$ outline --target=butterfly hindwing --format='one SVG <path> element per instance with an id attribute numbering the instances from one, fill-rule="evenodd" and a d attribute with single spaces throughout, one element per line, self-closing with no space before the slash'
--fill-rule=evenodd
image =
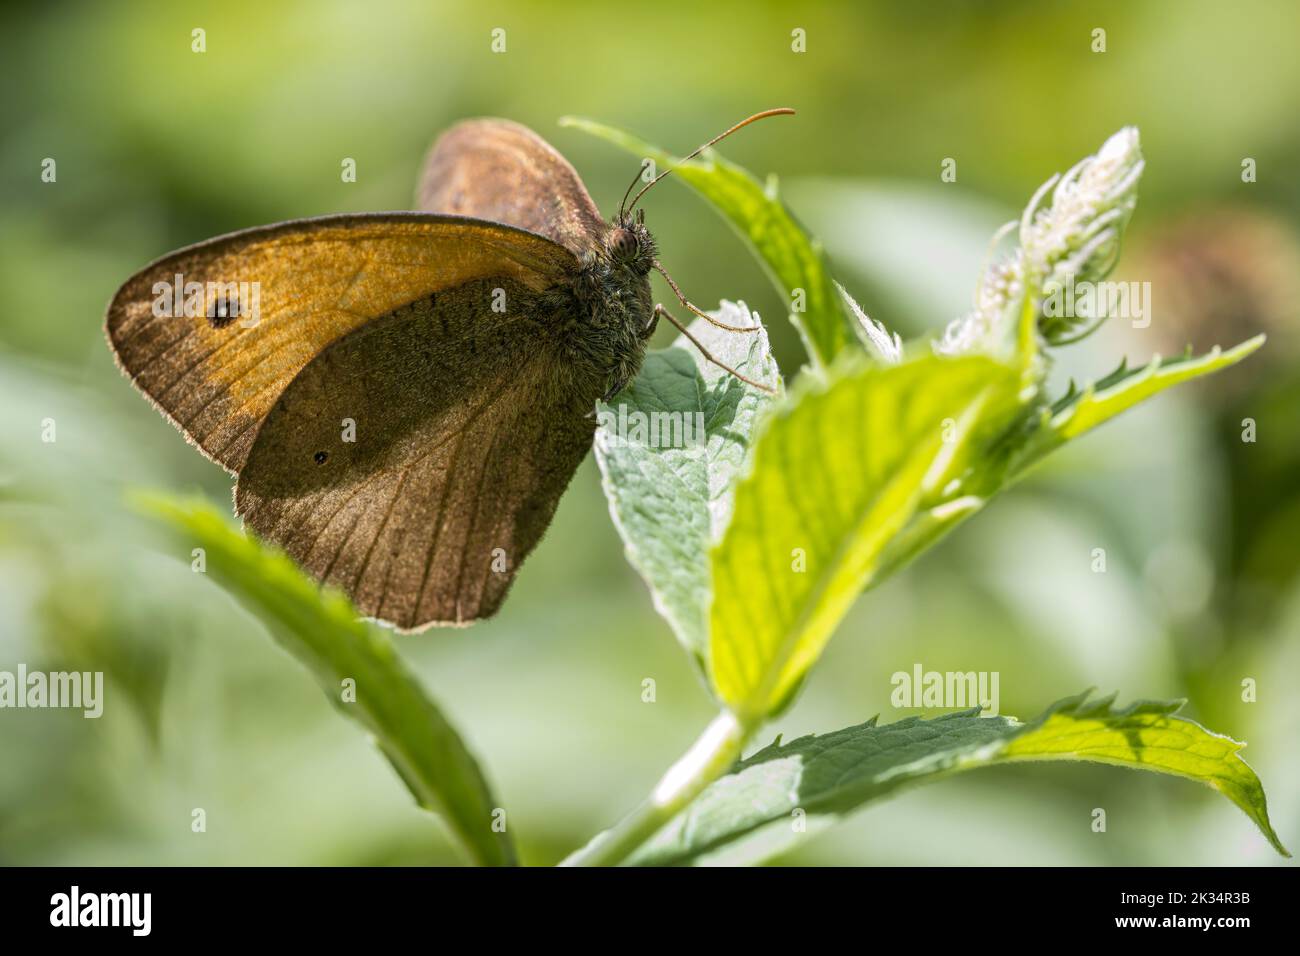
<path id="1" fill-rule="evenodd" d="M 461 623 L 491 614 L 500 603 L 520 563 L 540 539 L 563 492 L 590 445 L 594 424 L 588 415 L 603 383 L 578 379 L 561 351 L 561 325 L 572 320 L 551 294 L 537 292 L 514 280 L 497 278 L 466 283 L 400 308 L 329 346 L 297 375 L 267 416 L 237 484 L 236 507 L 253 531 L 278 543 L 311 574 L 346 591 L 362 612 L 410 630 L 432 623 Z M 503 312 L 492 308 L 502 295 L 508 306 Z"/>
<path id="2" fill-rule="evenodd" d="M 293 378 L 334 341 L 405 304 L 483 277 L 504 277 L 535 291 L 557 284 L 577 265 L 572 253 L 548 239 L 500 224 L 459 217 L 410 212 L 320 217 L 247 230 L 179 250 L 142 269 L 119 289 L 107 309 L 106 332 L 119 363 L 137 385 L 202 451 L 234 473 L 242 468 L 263 419 Z"/>
<path id="3" fill-rule="evenodd" d="M 580 257 L 600 249 L 610 225 L 604 221 L 576 171 L 559 152 L 529 128 L 504 119 L 475 119 L 452 126 L 435 143 L 426 160 L 417 195 L 420 208 L 426 212 L 463 215 L 501 222 L 551 238 Z"/>

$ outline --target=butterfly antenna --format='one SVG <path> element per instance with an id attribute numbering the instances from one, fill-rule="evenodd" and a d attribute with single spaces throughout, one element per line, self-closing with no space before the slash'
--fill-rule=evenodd
<path id="1" fill-rule="evenodd" d="M 629 185 L 620 204 L 618 218 L 621 223 L 625 216 L 625 208 L 628 198 L 643 174 L 645 167 L 644 161 L 642 166 Z"/>
<path id="2" fill-rule="evenodd" d="M 699 147 L 674 165 L 657 176 L 639 191 L 627 207 L 627 212 L 634 210 L 641 197 L 653 186 L 680 166 L 694 158 L 708 148 L 748 125 L 759 120 L 772 116 L 781 115 L 794 115 L 795 111 L 789 108 L 777 108 L 757 113 L 741 121 Z M 624 214 L 620 206 L 620 215 Z M 642 175 L 638 171 L 638 178 Z"/>
<path id="3" fill-rule="evenodd" d="M 679 301 L 691 312 L 715 326 L 726 331 L 737 332 L 755 332 L 761 327 L 756 324 L 752 326 L 735 326 L 724 323 L 696 307 L 686 298 L 672 278 L 657 260 L 652 260 L 651 266 L 662 275 Z"/>
<path id="4" fill-rule="evenodd" d="M 776 394 L 776 390 L 770 386 L 746 376 L 714 357 L 702 343 L 689 332 L 685 326 L 662 305 L 655 306 L 655 314 L 665 318 L 681 332 L 683 336 L 695 345 L 705 359 L 744 382 L 768 394 Z"/>

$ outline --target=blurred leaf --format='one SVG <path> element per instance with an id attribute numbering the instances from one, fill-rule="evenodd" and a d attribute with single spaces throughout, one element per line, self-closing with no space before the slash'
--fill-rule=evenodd
<path id="1" fill-rule="evenodd" d="M 777 180 L 773 175 L 764 185 L 748 171 L 723 159 L 713 150 L 705 151 L 703 157 L 679 166 L 680 159 L 623 131 L 584 118 L 566 117 L 559 122 L 564 126 L 574 127 L 618 145 L 634 155 L 651 159 L 662 168 L 675 167 L 674 173 L 706 198 L 752 247 L 786 301 L 793 302 L 797 289 L 803 292 L 804 310 L 789 313 L 815 366 L 825 369 L 845 347 L 857 350 L 856 331 L 843 310 L 831 277 L 821 242 L 808 234 L 778 197 Z"/>
<path id="2" fill-rule="evenodd" d="M 870 311 L 884 315 L 907 335 L 922 334 L 944 319 L 970 310 L 972 303 L 971 284 L 984 270 L 990 253 L 989 236 L 1017 212 L 967 190 L 956 192 L 936 177 L 931 181 L 818 178 L 785 179 L 785 195 L 806 221 L 813 223 L 834 254 L 842 282 L 845 272 L 864 281 Z"/>
<path id="3" fill-rule="evenodd" d="M 206 571 L 261 620 L 279 644 L 313 672 L 330 702 L 341 712 L 367 729 L 421 806 L 442 815 L 476 863 L 488 865 L 514 865 L 516 854 L 507 834 L 492 831 L 492 813 L 498 806 L 475 759 L 405 664 L 390 640 L 375 628 L 362 621 L 342 593 L 320 587 L 302 574 L 288 558 L 235 530 L 215 508 L 201 499 L 181 501 L 155 495 L 140 495 L 139 509 L 160 519 L 183 544 L 187 556 L 195 546 L 205 550 Z M 355 680 L 356 702 L 343 702 L 342 680 Z"/>
<path id="4" fill-rule="evenodd" d="M 1186 777 L 1212 786 L 1244 811 L 1279 853 L 1290 856 L 1269 823 L 1264 787 L 1238 753 L 1245 745 L 1176 715 L 1184 702 L 1138 701 L 1123 709 L 1113 709 L 1114 695 L 1089 703 L 1087 693 L 1060 701 L 1027 725 L 1009 717 L 979 717 L 978 708 L 929 719 L 911 717 L 881 727 L 872 721 L 825 735 L 803 737 L 784 745 L 776 743 L 741 761 L 635 855 L 631 862 L 660 865 L 713 862 L 756 863 L 788 848 L 800 838 L 793 825 L 801 809 L 809 833 L 822 829 L 867 804 L 906 786 L 928 782 L 956 772 L 1015 761 L 1072 760 L 1098 762 Z"/>
<path id="5" fill-rule="evenodd" d="M 980 417 L 1016 409 L 1016 371 L 985 357 L 945 358 L 923 354 L 899 365 L 880 366 L 856 359 L 836 367 L 827 380 L 814 379 L 774 409 L 756 442 L 752 469 L 737 487 L 733 518 L 712 558 L 714 597 L 711 614 L 710 661 L 712 681 L 721 699 L 747 722 L 754 723 L 780 709 L 819 655 L 848 608 L 874 577 L 882 550 L 907 523 L 917 505 L 944 486 L 938 483 L 955 467 L 970 467 L 971 436 L 984 433 Z"/>
<path id="6" fill-rule="evenodd" d="M 681 644 L 701 662 L 707 645 L 707 609 L 711 592 L 708 553 L 730 518 L 735 478 L 747 454 L 755 421 L 772 398 L 705 359 L 695 346 L 681 336 L 668 348 L 649 352 L 637 378 L 612 404 L 599 406 L 595 450 L 613 520 L 624 541 L 628 558 L 649 586 L 657 609 L 671 625 Z M 699 318 L 689 330 L 716 358 L 750 377 L 777 388 L 780 377 L 769 350 L 765 331 L 743 334 L 725 331 Z M 741 305 L 725 303 L 714 315 L 730 325 L 755 325 L 758 318 Z"/>

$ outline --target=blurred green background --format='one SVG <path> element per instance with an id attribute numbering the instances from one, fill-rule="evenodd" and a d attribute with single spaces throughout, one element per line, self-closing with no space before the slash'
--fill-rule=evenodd
<path id="1" fill-rule="evenodd" d="M 1118 360 L 1270 334 L 1265 351 L 1220 377 L 1179 390 L 1077 443 L 916 565 L 858 603 L 796 705 L 770 732 L 827 732 L 877 714 L 891 721 L 890 674 L 901 669 L 1000 671 L 1003 712 L 1029 718 L 1053 700 L 1093 685 L 1131 697 L 1189 697 L 1188 714 L 1249 743 L 1283 841 L 1300 844 L 1299 694 L 1300 656 L 1300 365 L 1297 361 L 1300 200 L 1300 7 L 1287 2 L 740 4 L 219 2 L 55 3 L 0 11 L 3 113 L 0 176 L 0 668 L 104 670 L 108 705 L 99 721 L 66 711 L 0 711 L 0 864 L 359 864 L 459 862 L 439 824 L 421 812 L 365 737 L 333 713 L 310 677 L 182 554 L 165 553 L 123 503 L 124 489 L 142 485 L 229 500 L 230 480 L 187 445 L 119 376 L 101 333 L 103 307 L 124 277 L 167 250 L 234 229 L 321 213 L 407 208 L 423 152 L 439 130 L 462 117 L 492 113 L 532 125 L 573 161 L 604 211 L 614 209 L 636 160 L 555 122 L 563 113 L 597 117 L 681 153 L 755 109 L 792 105 L 800 115 L 757 125 L 726 144 L 725 154 L 760 174 L 777 172 L 792 210 L 825 241 L 839 276 L 872 315 L 908 335 L 939 327 L 968 307 L 990 234 L 1053 172 L 1067 168 L 1125 123 L 1140 126 L 1148 165 L 1121 272 L 1154 285 L 1151 328 L 1115 326 L 1060 355 L 1060 373 L 1105 374 Z M 499 617 L 470 629 L 401 638 L 401 647 L 486 764 L 527 862 L 552 863 L 637 802 L 713 713 L 705 690 L 625 561 L 589 458 Z M 1278 860 L 1244 816 L 1208 789 L 1181 781 L 1081 765 L 985 770 L 894 798 L 784 859 L 795 863 L 1270 864 Z M 742 298 L 767 318 L 787 375 L 802 361 L 780 299 L 729 227 L 678 183 L 650 194 L 646 212 L 668 268 L 697 303 Z M 957 183 L 938 181 L 943 158 L 958 160 Z M 1107 809 L 1108 833 L 1090 832 L 1092 808 Z M 357 159 L 358 182 L 340 182 L 342 158 Z M 1095 547 L 1108 550 L 1108 573 L 1090 571 Z M 207 833 L 191 833 L 192 808 L 206 809 Z M 1258 182 L 1242 183 L 1242 158 L 1257 160 Z M 193 28 L 206 29 L 207 53 L 190 52 Z M 656 678 L 658 702 L 641 702 L 643 678 Z M 494 27 L 506 29 L 507 53 L 490 52 Z M 1258 702 L 1241 701 L 1245 677 L 1258 681 Z M 44 158 L 57 160 L 57 182 L 40 181 Z M 1240 441 L 1245 417 L 1257 421 L 1258 441 Z M 791 52 L 793 29 L 806 30 L 806 53 Z M 1107 30 L 1107 52 L 1091 52 L 1096 27 Z M 56 442 L 41 441 L 45 418 L 56 420 Z"/>

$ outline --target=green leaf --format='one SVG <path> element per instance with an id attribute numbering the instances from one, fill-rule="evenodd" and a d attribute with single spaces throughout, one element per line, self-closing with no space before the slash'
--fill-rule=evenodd
<path id="1" fill-rule="evenodd" d="M 706 360 L 697 348 L 681 336 L 668 348 L 649 352 L 635 381 L 610 404 L 599 405 L 595 450 L 614 522 L 625 543 L 627 557 L 649 586 L 656 606 L 685 648 L 702 661 L 707 642 L 707 609 L 711 593 L 708 553 L 730 518 L 735 478 L 746 458 L 757 417 L 773 398 Z M 764 333 L 731 333 L 698 319 L 689 330 L 719 361 L 775 388 L 780 379 Z M 725 303 L 713 316 L 731 325 L 754 325 L 759 320 L 742 305 Z"/>
<path id="2" fill-rule="evenodd" d="M 1185 355 L 1166 360 L 1157 355 L 1146 365 L 1132 370 L 1123 365 L 1113 373 L 1079 391 L 1074 389 L 1045 412 L 1041 420 L 1025 442 L 1017 457 L 1015 471 L 1019 472 L 1050 451 L 1083 434 L 1134 406 L 1176 384 L 1203 376 L 1236 364 L 1262 346 L 1266 336 L 1258 335 L 1226 351 L 1216 347 L 1202 356 Z"/>
<path id="3" fill-rule="evenodd" d="M 161 520 L 189 555 L 192 548 L 204 548 L 206 571 L 257 617 L 281 646 L 311 670 L 334 707 L 366 728 L 421 806 L 442 815 L 475 862 L 487 865 L 514 865 L 515 852 L 507 834 L 492 831 L 493 811 L 498 805 L 474 757 L 405 664 L 390 640 L 375 627 L 364 623 L 342 593 L 320 587 L 301 573 L 290 559 L 235 530 L 217 510 L 203 500 L 175 501 L 161 496 L 141 495 L 137 501 L 140 510 Z M 355 680 L 355 702 L 343 701 L 343 680 Z"/>
<path id="4" fill-rule="evenodd" d="M 673 175 L 682 179 L 708 200 L 751 246 L 787 302 L 794 301 L 796 290 L 802 290 L 804 311 L 791 311 L 790 318 L 803 338 L 806 349 L 817 367 L 826 368 L 846 347 L 856 351 L 859 345 L 853 325 L 844 311 L 831 278 L 822 243 L 808 234 L 778 197 L 776 177 L 770 177 L 765 185 L 743 168 L 729 162 L 710 149 L 693 161 L 677 167 L 680 159 L 623 131 L 588 119 L 567 117 L 560 119 L 563 126 L 575 127 L 618 145 L 634 155 L 651 159 L 662 168 L 676 167 Z"/>
<path id="5" fill-rule="evenodd" d="M 1084 389 L 1082 393 L 1054 405 L 1051 426 L 1063 439 L 1074 438 L 1154 395 L 1175 384 L 1202 376 L 1235 364 L 1261 347 L 1266 338 L 1262 333 L 1225 352 L 1216 346 L 1210 352 L 1200 356 L 1186 355 L 1164 361 L 1158 354 L 1144 367 L 1130 370 L 1123 366 L 1110 375 Z"/>
<path id="6" fill-rule="evenodd" d="M 986 455 L 954 483 L 940 502 L 921 507 L 907 527 L 890 544 L 882 561 L 881 575 L 897 571 L 961 523 L 982 509 L 995 495 L 1023 476 L 1030 466 L 1064 444 L 1173 385 L 1235 365 L 1262 345 L 1265 336 L 1259 335 L 1224 353 L 1217 348 L 1202 356 L 1186 355 L 1164 361 L 1158 356 L 1141 368 L 1129 369 L 1123 364 L 1114 372 L 1080 391 L 1072 385 L 1069 393 L 1036 416 L 1031 413 L 1010 426 L 1002 437 L 986 445 Z"/>
<path id="7" fill-rule="evenodd" d="M 1269 822 L 1263 784 L 1238 753 L 1245 745 L 1176 715 L 1184 702 L 1139 701 L 1123 709 L 1112 708 L 1113 696 L 1090 702 L 1087 693 L 1060 701 L 1029 724 L 1007 717 L 979 717 L 978 708 L 929 719 L 911 717 L 880 727 L 873 721 L 828 734 L 768 746 L 735 765 L 729 774 L 715 781 L 692 805 L 639 850 L 631 862 L 660 865 L 724 862 L 730 864 L 757 862 L 785 850 L 806 836 L 794 831 L 795 810 L 802 810 L 808 833 L 815 832 L 858 809 L 905 786 L 929 782 L 952 773 L 1009 762 L 1055 760 L 1092 761 L 1186 777 L 1212 786 L 1244 811 L 1279 853 L 1289 856 Z"/>
<path id="8" fill-rule="evenodd" d="M 768 416 L 755 445 L 752 469 L 736 489 L 733 519 L 712 558 L 714 590 L 710 635 L 710 676 L 720 699 L 751 726 L 783 707 L 858 594 L 873 580 L 882 550 L 906 524 L 919 504 L 939 491 L 973 454 L 972 437 L 986 434 L 983 420 L 1016 411 L 1017 372 L 987 357 L 948 358 L 924 355 L 886 367 L 856 357 L 832 370 L 827 380 L 808 381 Z"/>

